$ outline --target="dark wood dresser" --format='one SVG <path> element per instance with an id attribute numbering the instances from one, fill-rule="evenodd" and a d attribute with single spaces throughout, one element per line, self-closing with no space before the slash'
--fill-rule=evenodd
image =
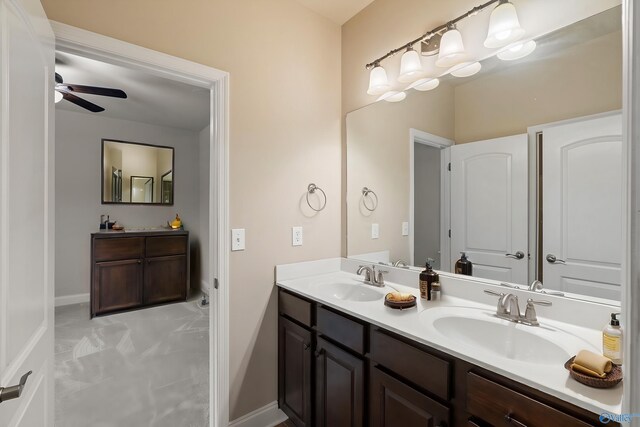
<path id="1" fill-rule="evenodd" d="M 91 234 L 91 317 L 119 311 L 134 309 L 169 302 L 185 301 L 188 297 L 189 285 L 189 231 L 179 231 L 99 232 Z"/>

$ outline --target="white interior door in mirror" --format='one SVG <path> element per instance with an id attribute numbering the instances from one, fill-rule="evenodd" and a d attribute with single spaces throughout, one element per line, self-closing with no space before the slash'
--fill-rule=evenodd
<path id="1" fill-rule="evenodd" d="M 452 146 L 451 151 L 451 255 L 452 265 L 460 256 L 459 252 L 466 252 L 473 265 L 473 276 L 521 284 L 527 283 L 528 273 L 528 188 L 527 135 L 512 136 Z M 514 255 L 521 251 L 519 258 Z"/>
<path id="2" fill-rule="evenodd" d="M 1 133 L 0 142 L 0 387 L 19 385 L 22 376 L 31 370 L 20 397 L 0 402 L 0 427 L 40 427 L 53 426 L 53 226 L 54 191 L 53 168 L 54 137 L 53 130 L 54 35 L 39 0 L 0 0 L 0 22 L 2 45 L 0 52 L 0 93 L 3 99 L 0 107 Z"/>
<path id="3" fill-rule="evenodd" d="M 543 131 L 543 185 L 543 254 L 543 280 L 546 287 L 564 291 L 617 300 L 621 297 L 621 276 L 624 184 L 622 150 L 622 122 L 620 113 L 610 116 L 580 121 L 548 128 Z"/>

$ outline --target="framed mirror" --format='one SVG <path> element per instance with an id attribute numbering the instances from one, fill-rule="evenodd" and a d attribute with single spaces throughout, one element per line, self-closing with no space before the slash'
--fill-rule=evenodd
<path id="1" fill-rule="evenodd" d="M 617 5 L 536 38 L 537 50 L 524 58 L 508 61 L 492 57 L 483 60 L 481 72 L 468 78 L 441 77 L 438 88 L 423 92 L 408 90 L 404 102 L 377 102 L 347 114 L 347 257 L 399 267 L 422 269 L 427 261 L 439 270 L 451 273 L 463 250 L 473 264 L 473 276 L 505 282 L 527 288 L 535 280 L 541 280 L 545 289 L 580 298 L 619 301 L 621 292 L 622 228 L 624 189 L 622 148 L 622 51 L 621 8 Z"/>
<path id="2" fill-rule="evenodd" d="M 174 195 L 174 148 L 141 143 L 104 139 L 102 139 L 102 204 L 109 204 L 173 205 Z"/>

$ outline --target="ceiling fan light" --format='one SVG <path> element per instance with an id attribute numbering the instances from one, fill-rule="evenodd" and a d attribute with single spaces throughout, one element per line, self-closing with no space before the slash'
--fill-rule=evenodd
<path id="1" fill-rule="evenodd" d="M 427 91 L 432 90 L 438 87 L 440 83 L 439 79 L 435 78 L 423 78 L 414 82 L 406 88 L 406 90 L 413 89 L 420 91 Z"/>
<path id="2" fill-rule="evenodd" d="M 525 34 L 525 29 L 521 28 L 519 22 L 515 6 L 507 0 L 501 0 L 500 4 L 493 10 L 490 16 L 489 27 L 487 37 L 483 45 L 488 48 L 498 48 L 503 47 L 520 39 Z"/>
<path id="3" fill-rule="evenodd" d="M 459 64 L 455 66 L 450 70 L 450 74 L 456 77 L 462 78 L 471 76 L 477 74 L 481 70 L 482 66 L 480 62 L 476 61 L 474 62 L 466 62 Z"/>
<path id="4" fill-rule="evenodd" d="M 419 55 L 414 49 L 410 48 L 401 56 L 401 62 L 400 73 L 398 77 L 398 81 L 405 83 L 411 82 L 418 78 L 423 72 L 422 63 Z"/>
<path id="5" fill-rule="evenodd" d="M 63 97 L 62 93 L 56 90 L 54 90 L 54 101 L 55 103 L 59 103 L 63 98 Z"/>
<path id="6" fill-rule="evenodd" d="M 465 61 L 467 56 L 462 39 L 462 34 L 453 26 L 442 35 L 438 57 L 435 66 L 447 68 L 451 67 Z"/>
<path id="7" fill-rule="evenodd" d="M 369 87 L 366 94 L 373 95 L 380 95 L 386 92 L 390 89 L 390 85 L 388 79 L 387 74 L 384 68 L 378 65 L 371 70 L 370 75 Z"/>
<path id="8" fill-rule="evenodd" d="M 380 96 L 377 100 L 378 101 L 385 100 L 383 101 L 392 102 L 399 102 L 405 99 L 407 94 L 403 91 L 388 91 Z"/>
<path id="9" fill-rule="evenodd" d="M 508 46 L 499 52 L 498 51 L 497 57 L 502 60 L 507 61 L 511 61 L 523 58 L 527 56 L 533 52 L 537 48 L 537 44 L 534 40 L 530 40 L 525 42 L 518 42 Z"/>

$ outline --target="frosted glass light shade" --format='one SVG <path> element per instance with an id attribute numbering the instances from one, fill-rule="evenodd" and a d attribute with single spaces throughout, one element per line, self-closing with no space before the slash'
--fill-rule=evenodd
<path id="1" fill-rule="evenodd" d="M 55 103 L 56 103 L 60 102 L 63 98 L 63 97 L 62 93 L 58 92 L 59 91 L 54 91 L 54 99 Z"/>
<path id="2" fill-rule="evenodd" d="M 384 68 L 380 66 L 376 66 L 371 70 L 370 75 L 369 87 L 366 94 L 373 95 L 380 95 L 386 92 L 390 89 L 390 85 L 388 79 L 387 74 Z"/>
<path id="3" fill-rule="evenodd" d="M 382 95 L 376 100 L 379 101 L 383 100 L 389 102 L 399 102 L 405 99 L 406 97 L 406 93 L 402 91 L 388 91 Z"/>
<path id="4" fill-rule="evenodd" d="M 432 90 L 438 87 L 440 83 L 439 79 L 435 78 L 423 78 L 414 82 L 404 90 L 414 89 L 420 91 L 427 91 Z"/>
<path id="5" fill-rule="evenodd" d="M 474 75 L 480 71 L 482 67 L 480 62 L 474 61 L 476 62 L 465 62 L 453 67 L 450 71 L 450 74 L 456 77 L 462 78 L 463 77 L 468 77 Z"/>
<path id="6" fill-rule="evenodd" d="M 398 81 L 405 83 L 411 82 L 418 78 L 423 71 L 420 55 L 414 50 L 410 49 L 403 54 L 401 58 L 401 63 L 400 72 L 398 77 Z"/>
<path id="7" fill-rule="evenodd" d="M 509 46 L 508 46 L 497 54 L 498 58 L 505 61 L 510 61 L 520 59 L 525 57 L 530 54 L 536 49 L 537 45 L 533 39 L 528 41 L 515 43 Z"/>
<path id="8" fill-rule="evenodd" d="M 463 62 L 467 58 L 461 34 L 457 29 L 453 28 L 445 32 L 442 36 L 438 58 L 436 61 L 436 66 L 448 68 Z"/>
<path id="9" fill-rule="evenodd" d="M 498 48 L 503 47 L 518 40 L 524 35 L 525 31 L 520 26 L 515 6 L 507 1 L 498 5 L 492 12 L 490 16 L 488 35 L 483 45 L 488 48 Z"/>

